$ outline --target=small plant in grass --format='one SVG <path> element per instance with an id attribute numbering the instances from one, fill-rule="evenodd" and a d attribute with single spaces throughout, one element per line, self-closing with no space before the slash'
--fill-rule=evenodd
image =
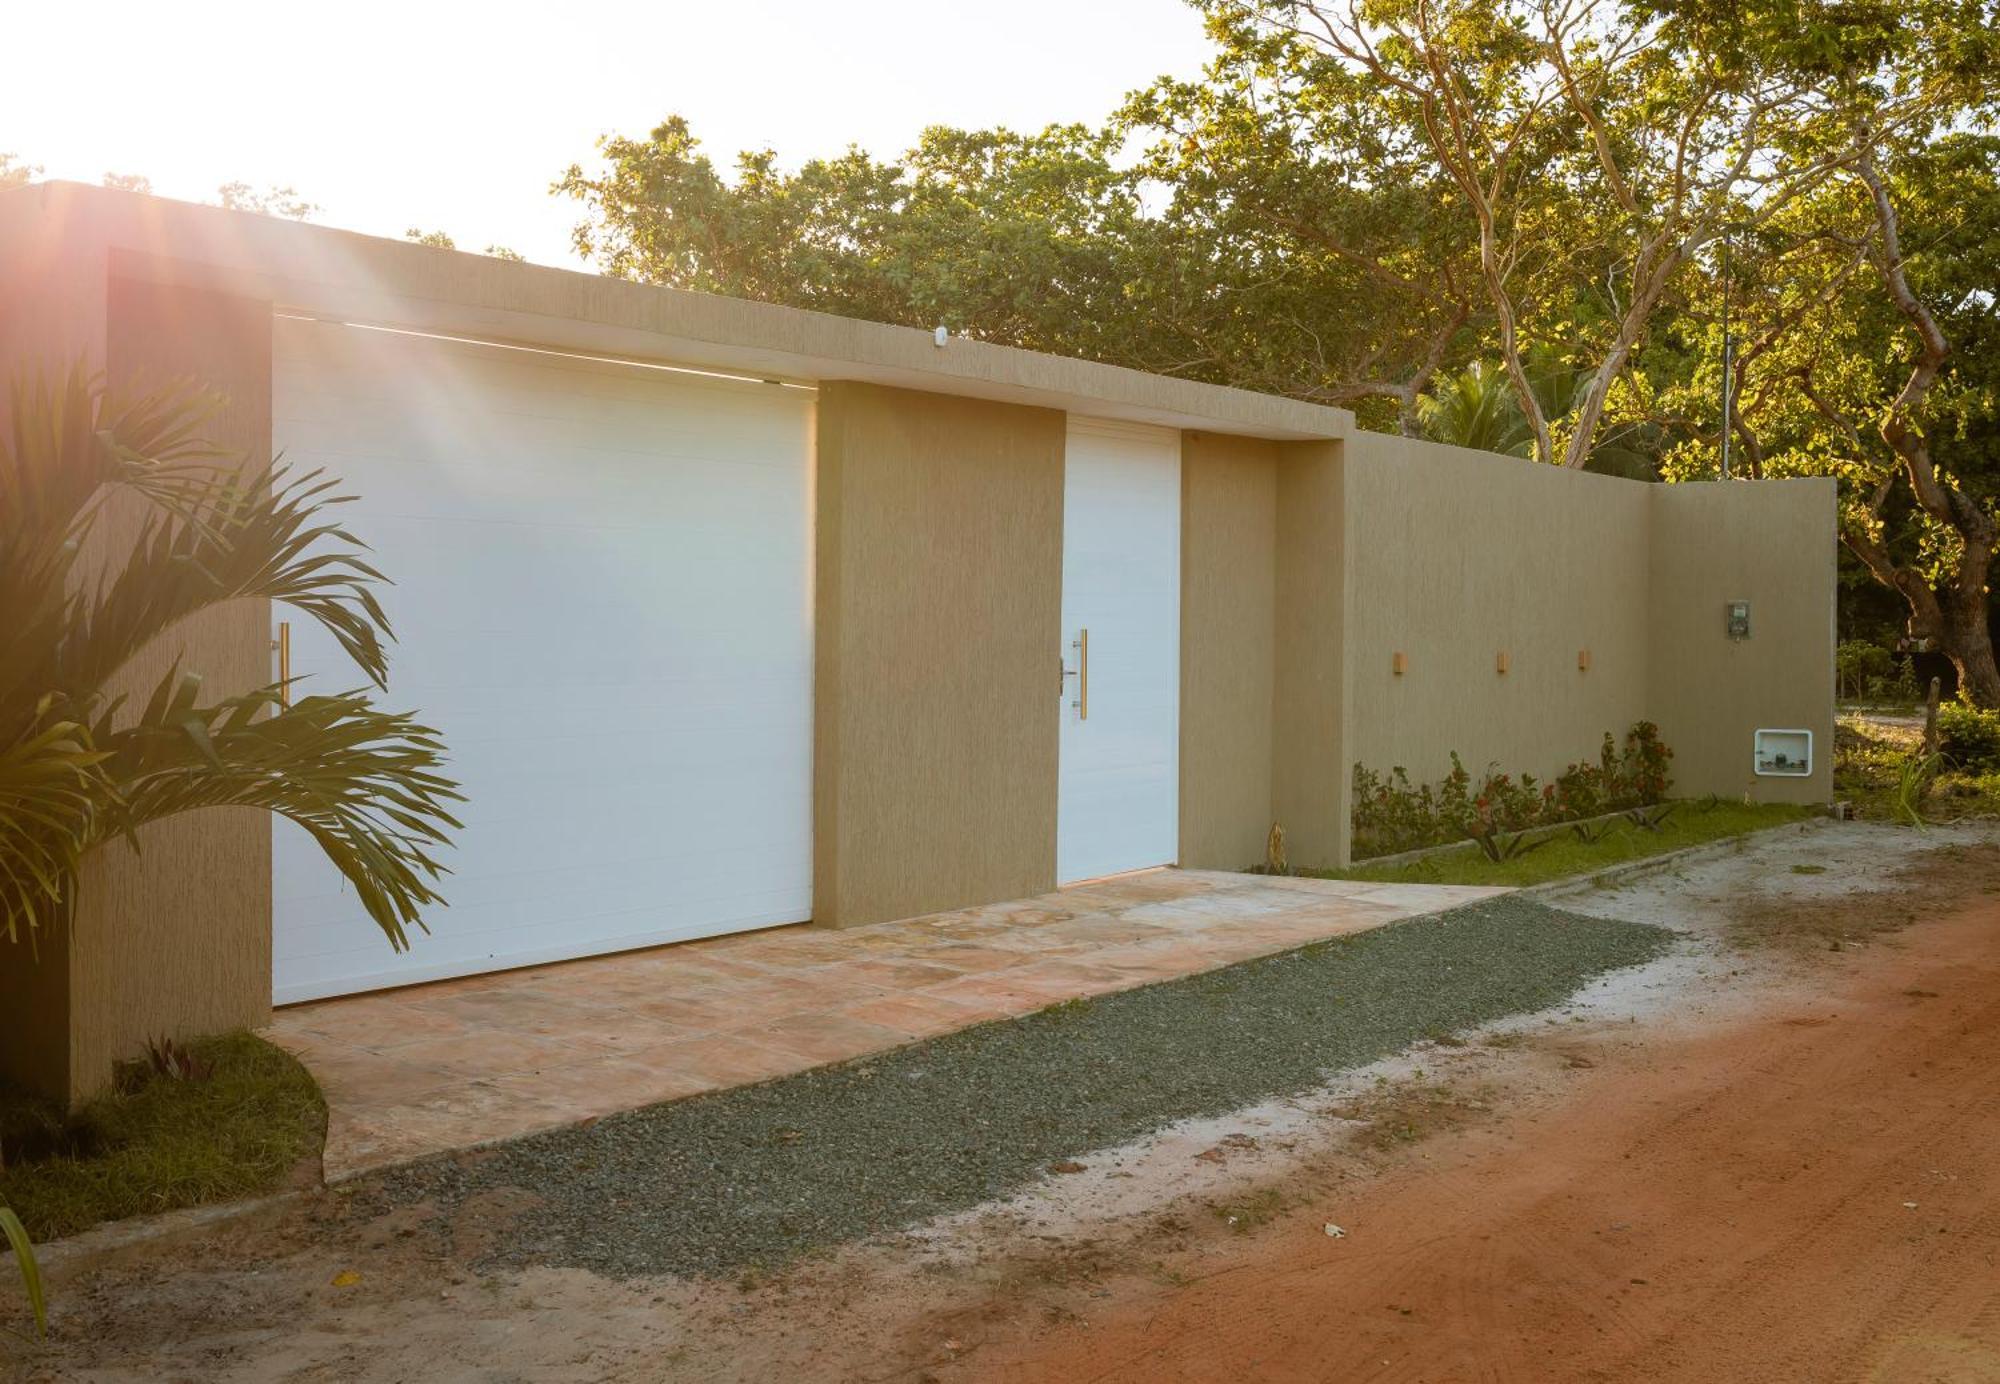
<path id="1" fill-rule="evenodd" d="M 1550 837 L 1532 837 L 1526 830 L 1509 833 L 1487 830 L 1474 833 L 1472 838 L 1487 859 L 1496 863 L 1511 860 L 1524 855 L 1546 844 Z"/>
<path id="2" fill-rule="evenodd" d="M 1608 837 L 1617 825 L 1615 818 L 1591 822 L 1582 821 L 1572 824 L 1571 830 L 1578 840 L 1588 846 L 1594 846 Z"/>
<path id="3" fill-rule="evenodd" d="M 1893 803 L 1895 819 L 1904 824 L 1921 829 L 1926 825 L 1923 813 L 1924 798 L 1937 775 L 1942 759 L 1940 753 L 1910 755 L 1901 765 Z"/>
<path id="4" fill-rule="evenodd" d="M 146 1052 L 146 1065 L 155 1077 L 170 1080 L 195 1081 L 206 1080 L 213 1072 L 213 1065 L 186 1045 L 164 1036 L 149 1042 Z"/>
<path id="5" fill-rule="evenodd" d="M 45 1336 L 47 1323 L 46 1302 L 39 1264 L 25 1225 L 11 1208 L 0 1206 L 0 1231 L 10 1246 L 18 1267 L 33 1320 L 37 1337 Z"/>
<path id="6" fill-rule="evenodd" d="M 1624 814 L 1624 818 L 1645 831 L 1659 832 L 1679 805 L 1674 803 L 1666 803 L 1653 806 L 1634 807 Z"/>

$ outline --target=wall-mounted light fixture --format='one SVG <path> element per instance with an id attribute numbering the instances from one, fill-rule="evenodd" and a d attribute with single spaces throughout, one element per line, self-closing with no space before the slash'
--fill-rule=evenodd
<path id="1" fill-rule="evenodd" d="M 1577 665 L 1579 671 L 1588 671 L 1591 666 L 1591 651 L 1587 648 L 1578 650 Z"/>
<path id="2" fill-rule="evenodd" d="M 1496 653 L 1496 674 L 1503 676 L 1507 674 L 1509 670 L 1510 659 L 1507 651 L 1503 650 Z"/>
<path id="3" fill-rule="evenodd" d="M 1392 674 L 1400 676 L 1407 672 L 1407 657 L 1405 653 L 1398 651 L 1392 654 Z"/>

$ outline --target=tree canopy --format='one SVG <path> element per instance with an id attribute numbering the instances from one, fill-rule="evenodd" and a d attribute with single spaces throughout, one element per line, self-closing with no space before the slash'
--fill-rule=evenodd
<path id="1" fill-rule="evenodd" d="M 933 129 L 896 159 L 855 148 L 786 168 L 768 148 L 717 165 L 677 115 L 642 136 L 607 136 L 598 167 L 572 166 L 555 186 L 585 208 L 576 247 L 611 274 L 917 326 L 1353 407 L 1363 424 L 1623 474 L 1687 481 L 1719 473 L 1726 373 L 1737 475 L 1837 477 L 1848 560 L 1901 603 L 1911 635 L 1949 653 L 1969 696 L 2000 706 L 1986 584 L 2000 530 L 1995 296 L 2000 293 L 2000 147 L 1994 131 L 2000 0 L 1200 0 L 1214 52 L 1197 80 L 1162 79 L 1131 93 L 1105 121 L 1033 131 Z"/>

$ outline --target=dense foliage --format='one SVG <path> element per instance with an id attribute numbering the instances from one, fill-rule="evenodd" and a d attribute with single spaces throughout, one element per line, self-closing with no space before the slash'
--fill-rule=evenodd
<path id="1" fill-rule="evenodd" d="M 1490 838 L 1495 834 L 1583 820 L 1600 814 L 1662 803 L 1671 787 L 1671 751 L 1652 722 L 1638 721 L 1628 730 L 1622 751 L 1610 732 L 1605 732 L 1597 760 L 1572 763 L 1552 781 L 1538 783 L 1533 774 L 1508 774 L 1491 765 L 1476 785 L 1455 751 L 1450 754 L 1451 771 L 1437 784 L 1412 783 L 1405 768 L 1397 765 L 1384 775 L 1358 764 L 1353 769 L 1352 817 L 1354 858 L 1362 859 L 1466 839 Z"/>
<path id="2" fill-rule="evenodd" d="M 2000 713 L 1978 709 L 1959 703 L 1947 703 L 1938 708 L 1938 751 L 1951 768 L 1974 774 L 2000 773 Z"/>
<path id="3" fill-rule="evenodd" d="M 1718 474 L 1726 355 L 1737 475 L 1832 475 L 1840 481 L 1850 594 L 1869 582 L 1889 600 L 1859 600 L 1847 631 L 1882 642 L 1890 619 L 1950 657 L 1960 686 L 1980 704 L 2000 704 L 2000 677 L 1986 630 L 2000 465 L 2000 144 L 1993 136 L 2000 26 L 1995 0 L 1754 0 L 1749 5 L 1701 0 L 1201 0 L 1215 52 L 1199 80 L 1162 79 L 1131 94 L 1106 121 L 1023 132 L 933 128 L 899 160 L 855 150 L 788 169 L 767 149 L 718 169 L 678 116 L 641 137 L 608 137 L 600 167 L 573 166 L 556 186 L 586 208 L 576 245 L 610 273 L 930 328 L 1355 407 L 1364 424 L 1621 474 L 1689 480 Z"/>

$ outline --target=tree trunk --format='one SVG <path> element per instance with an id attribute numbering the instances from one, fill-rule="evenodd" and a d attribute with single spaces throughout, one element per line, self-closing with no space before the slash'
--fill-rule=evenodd
<path id="1" fill-rule="evenodd" d="M 1977 591 L 1969 597 L 1954 589 L 1940 601 L 1942 618 L 1938 643 L 1957 671 L 1961 698 L 1976 706 L 1987 709 L 2000 708 L 2000 673 L 1990 632 L 1985 594 Z"/>

